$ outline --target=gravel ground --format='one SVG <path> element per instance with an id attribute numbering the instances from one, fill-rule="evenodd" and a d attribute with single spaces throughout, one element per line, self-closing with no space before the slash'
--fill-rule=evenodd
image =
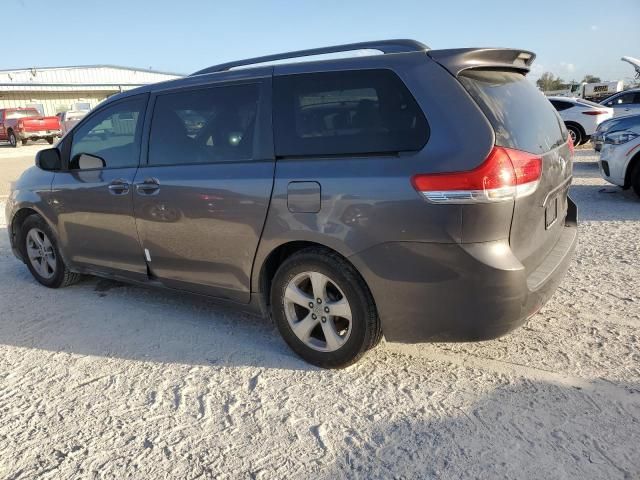
<path id="1" fill-rule="evenodd" d="M 578 151 L 572 194 L 580 208 L 580 246 L 566 279 L 551 301 L 524 327 L 499 340 L 475 344 L 381 345 L 356 365 L 343 371 L 324 371 L 309 366 L 291 354 L 270 322 L 224 309 L 200 298 L 91 279 L 55 292 L 39 286 L 9 251 L 4 218 L 0 220 L 0 478 L 365 478 L 537 478 L 640 479 L 640 346 L 638 330 L 640 323 L 640 202 L 629 192 L 607 185 L 599 178 L 593 150 Z M 18 159 L 0 149 L 0 186 L 11 179 L 17 164 L 31 165 L 32 158 Z"/>

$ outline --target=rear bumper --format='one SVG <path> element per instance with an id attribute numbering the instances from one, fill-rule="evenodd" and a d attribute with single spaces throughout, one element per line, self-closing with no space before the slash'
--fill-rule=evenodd
<path id="1" fill-rule="evenodd" d="M 46 138 L 53 137 L 53 138 L 62 136 L 62 130 L 50 130 L 48 131 L 22 131 L 18 132 L 18 136 L 20 140 L 37 139 L 42 139 Z"/>
<path id="2" fill-rule="evenodd" d="M 570 198 L 565 227 L 556 245 L 535 271 L 529 273 L 512 253 L 507 241 L 502 241 L 468 244 L 442 244 L 411 242 L 394 242 L 379 245 L 349 258 L 363 275 L 373 294 L 381 318 L 384 334 L 388 341 L 411 343 L 430 341 L 472 341 L 492 339 L 505 334 L 523 324 L 549 300 L 567 271 L 577 242 L 577 208 Z"/>

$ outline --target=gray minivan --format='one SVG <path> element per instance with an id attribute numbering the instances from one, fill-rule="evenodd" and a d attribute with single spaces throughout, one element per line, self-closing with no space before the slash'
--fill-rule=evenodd
<path id="1" fill-rule="evenodd" d="M 523 323 L 550 298 L 567 269 L 577 239 L 576 206 L 567 195 L 572 176 L 573 147 L 564 126 L 550 103 L 525 77 L 535 56 L 530 52 L 508 49 L 431 50 L 415 40 L 389 40 L 294 52 L 219 65 L 178 80 L 146 86 L 114 96 L 91 112 L 53 148 L 42 151 L 15 185 L 6 206 L 12 249 L 41 284 L 55 288 L 65 286 L 88 274 L 196 293 L 272 317 L 288 345 L 308 362 L 327 368 L 352 364 L 384 337 L 395 342 L 472 341 L 499 337 Z M 381 54 L 283 64 L 264 63 L 360 49 L 375 50 Z"/>

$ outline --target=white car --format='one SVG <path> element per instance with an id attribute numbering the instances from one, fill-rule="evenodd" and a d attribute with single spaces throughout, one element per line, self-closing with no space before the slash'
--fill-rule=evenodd
<path id="1" fill-rule="evenodd" d="M 613 117 L 614 112 L 612 108 L 605 107 L 599 104 L 586 100 L 578 98 L 554 97 L 547 97 L 558 112 L 565 124 L 573 141 L 574 145 L 579 145 L 586 142 L 596 130 L 600 123 Z"/>
<path id="2" fill-rule="evenodd" d="M 636 194 L 640 197 L 640 120 L 633 125 L 620 130 L 607 132 L 604 136 L 604 143 L 602 147 L 599 161 L 599 165 L 601 176 L 610 183 L 626 188 L 633 188 Z"/>
<path id="3" fill-rule="evenodd" d="M 88 112 L 88 110 L 84 111 L 67 111 L 59 113 L 59 117 L 61 126 L 62 133 L 65 134 L 83 118 Z"/>

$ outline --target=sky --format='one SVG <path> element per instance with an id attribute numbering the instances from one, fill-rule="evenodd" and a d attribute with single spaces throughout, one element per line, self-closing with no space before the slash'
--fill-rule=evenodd
<path id="1" fill-rule="evenodd" d="M 509 47 L 530 50 L 538 54 L 530 76 L 534 80 L 544 71 L 550 71 L 565 80 L 580 80 L 588 73 L 606 80 L 633 79 L 633 68 L 619 59 L 624 55 L 640 58 L 640 0 L 581 0 L 568 2 L 543 0 L 377 0 L 253 1 L 231 0 L 223 2 L 212 0 L 58 0 L 0 0 L 4 7 L 2 29 L 5 44 L 11 45 L 0 58 L 0 69 L 53 66 L 111 64 L 187 74 L 208 66 L 227 61 L 286 51 L 370 40 L 409 38 L 419 40 L 434 49 L 464 47 Z"/>

